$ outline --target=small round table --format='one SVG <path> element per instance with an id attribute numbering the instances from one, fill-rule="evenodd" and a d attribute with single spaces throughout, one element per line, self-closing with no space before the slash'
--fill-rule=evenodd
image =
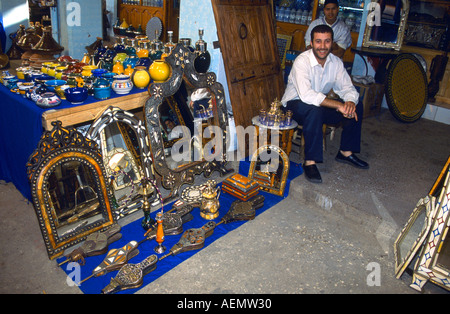
<path id="1" fill-rule="evenodd" d="M 279 147 L 289 156 L 290 152 L 291 152 L 292 140 L 295 128 L 298 126 L 298 123 L 293 119 L 291 125 L 283 127 L 275 126 L 270 126 L 260 123 L 259 116 L 252 117 L 252 124 L 256 126 L 257 135 L 257 139 L 259 140 L 260 132 L 259 128 L 267 129 L 268 132 L 264 132 L 264 139 L 261 145 L 270 144 L 268 141 L 268 133 L 271 132 L 278 132 L 279 136 L 281 139 L 279 143 Z"/>

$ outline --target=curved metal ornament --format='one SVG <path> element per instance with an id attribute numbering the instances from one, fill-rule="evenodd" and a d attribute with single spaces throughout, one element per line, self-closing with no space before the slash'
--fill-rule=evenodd
<path id="1" fill-rule="evenodd" d="M 209 88 L 215 96 L 215 100 L 217 107 L 217 111 L 219 118 L 219 126 L 223 131 L 223 148 L 226 148 L 226 129 L 228 125 L 228 119 L 222 84 L 216 82 L 216 76 L 213 72 L 201 73 L 196 73 L 194 66 L 194 62 L 196 55 L 183 45 L 179 43 L 169 56 L 165 59 L 171 67 L 172 72 L 168 80 L 161 83 L 154 82 L 149 86 L 148 91 L 151 97 L 146 101 L 145 108 L 146 124 L 149 137 L 150 145 L 153 155 L 153 166 L 155 170 L 162 178 L 162 186 L 172 191 L 165 201 L 171 200 L 177 196 L 182 185 L 194 183 L 195 175 L 202 173 L 207 177 L 211 175 L 213 171 L 218 170 L 222 176 L 230 171 L 225 168 L 226 162 L 226 149 L 224 149 L 220 160 L 215 160 L 210 162 L 204 161 L 193 162 L 191 166 L 180 171 L 171 170 L 167 165 L 165 157 L 161 126 L 159 120 L 159 107 L 163 102 L 165 98 L 174 95 L 179 89 L 184 78 L 192 85 L 196 88 Z"/>

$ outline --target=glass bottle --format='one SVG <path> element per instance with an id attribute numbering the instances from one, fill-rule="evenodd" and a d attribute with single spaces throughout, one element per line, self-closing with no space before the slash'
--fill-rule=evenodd
<path id="1" fill-rule="evenodd" d="M 173 41 L 173 31 L 169 31 L 167 32 L 168 36 L 168 40 L 164 45 L 164 52 L 168 55 L 170 54 L 175 47 L 176 45 Z"/>
<path id="2" fill-rule="evenodd" d="M 197 72 L 200 73 L 206 73 L 208 70 L 210 65 L 211 59 L 210 55 L 207 49 L 207 44 L 203 39 L 204 29 L 200 28 L 198 32 L 199 32 L 199 40 L 196 42 L 195 47 L 195 52 L 197 56 L 194 61 L 194 66 Z"/>

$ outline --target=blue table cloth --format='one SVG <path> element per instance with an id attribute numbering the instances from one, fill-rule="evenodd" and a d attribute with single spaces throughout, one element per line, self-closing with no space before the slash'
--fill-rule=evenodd
<path id="1" fill-rule="evenodd" d="M 29 183 L 26 172 L 26 165 L 29 157 L 37 147 L 37 145 L 43 132 L 42 120 L 41 119 L 43 112 L 50 109 L 60 109 L 73 107 L 81 105 L 74 105 L 64 99 L 59 106 L 47 109 L 40 108 L 31 100 L 12 92 L 0 83 L 0 180 L 13 183 L 23 196 L 31 201 L 31 192 Z M 88 104 L 98 101 L 92 96 L 88 96 L 88 99 L 82 105 Z M 141 89 L 134 88 L 130 93 L 142 93 Z M 111 98 L 120 96 L 111 91 Z"/>

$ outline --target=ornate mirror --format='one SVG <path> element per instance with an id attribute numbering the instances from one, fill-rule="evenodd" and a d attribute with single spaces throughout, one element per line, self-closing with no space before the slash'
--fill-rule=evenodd
<path id="1" fill-rule="evenodd" d="M 290 163 L 287 155 L 280 147 L 273 145 L 265 145 L 258 148 L 253 155 L 251 161 L 248 177 L 249 178 L 255 181 L 260 185 L 262 190 L 279 196 L 283 196 L 287 181 L 287 175 L 288 177 Z"/>
<path id="2" fill-rule="evenodd" d="M 372 0 L 368 7 L 369 12 L 368 13 L 362 45 L 366 47 L 391 48 L 396 50 L 400 50 L 403 41 L 409 9 L 409 0 Z"/>
<path id="3" fill-rule="evenodd" d="M 220 83 L 216 82 L 216 76 L 213 72 L 197 73 L 194 67 L 195 54 L 182 44 L 178 44 L 169 56 L 165 58 L 171 69 L 171 74 L 165 82 L 153 82 L 148 89 L 150 96 L 145 105 L 145 118 L 153 160 L 154 171 L 161 176 L 161 183 L 164 188 L 170 190 L 170 194 L 164 199 L 167 201 L 177 196 L 180 188 L 184 184 L 192 184 L 196 174 L 203 173 L 205 177 L 209 177 L 214 170 L 223 175 L 231 171 L 226 169 L 226 132 L 228 120 L 223 88 Z M 208 126 L 215 130 L 206 143 L 203 137 L 203 125 L 184 119 L 184 124 L 176 128 L 178 135 L 171 136 L 178 141 L 168 146 L 165 139 L 163 122 L 160 115 L 165 113 L 163 107 L 170 106 L 174 99 L 177 105 L 173 106 L 181 111 L 185 111 L 189 96 L 183 89 L 194 89 L 207 88 L 213 100 L 213 113 L 214 119 L 211 119 Z M 176 164 L 168 163 L 169 149 L 171 159 L 178 158 Z M 202 153 L 196 153 L 193 147 L 198 147 L 197 151 Z M 181 159 L 183 163 L 177 164 Z"/>
<path id="4" fill-rule="evenodd" d="M 431 220 L 434 213 L 434 208 L 435 199 L 428 196 L 423 198 L 418 202 L 409 219 L 400 233 L 394 244 L 395 274 L 397 278 L 400 278 L 417 253 L 427 236 L 431 227 Z"/>
<path id="5" fill-rule="evenodd" d="M 43 134 L 37 148 L 30 157 L 27 166 L 27 172 L 31 187 L 33 202 L 48 253 L 49 258 L 53 259 L 63 254 L 65 249 L 86 239 L 89 234 L 109 228 L 116 222 L 110 200 L 112 195 L 105 174 L 102 157 L 97 144 L 93 141 L 86 138 L 74 128 L 63 128 L 60 121 L 52 122 L 53 129 Z"/>
<path id="6" fill-rule="evenodd" d="M 440 195 L 436 198 L 435 211 L 428 236 L 424 243 L 423 248 L 415 265 L 413 279 L 411 287 L 421 292 L 426 282 L 430 281 L 450 291 L 450 255 L 448 234 L 450 217 L 449 213 L 450 201 L 450 174 L 449 159 L 438 180 L 441 181 L 435 185 L 433 189 L 438 188 L 434 191 Z"/>
<path id="7" fill-rule="evenodd" d="M 109 107 L 104 111 L 100 117 L 93 122 L 86 134 L 86 138 L 96 141 L 100 146 L 107 177 L 111 179 L 111 187 L 113 191 L 115 203 L 114 213 L 120 218 L 137 210 L 141 205 L 140 201 L 139 188 L 143 176 L 151 180 L 153 179 L 153 172 L 151 155 L 147 135 L 144 124 L 139 118 L 132 113 L 128 112 L 116 107 Z"/>

